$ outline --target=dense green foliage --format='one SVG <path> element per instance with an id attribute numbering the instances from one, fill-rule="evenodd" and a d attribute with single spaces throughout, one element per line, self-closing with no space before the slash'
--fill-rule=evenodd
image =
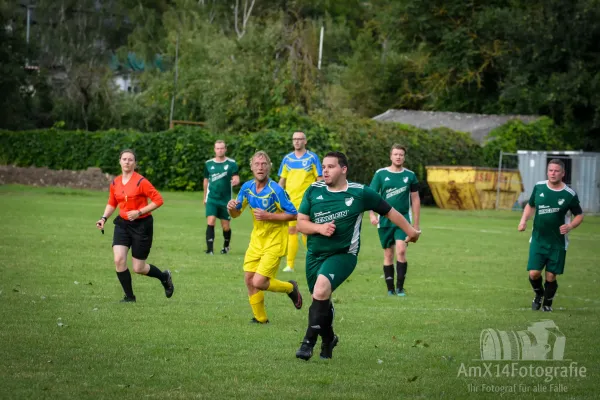
<path id="1" fill-rule="evenodd" d="M 240 163 L 242 180 L 252 177 L 248 165 L 252 154 L 258 150 L 265 150 L 271 157 L 273 164 L 271 177 L 276 178 L 278 167 L 284 155 L 292 150 L 291 137 L 294 129 L 289 126 L 298 126 L 307 132 L 309 148 L 321 156 L 332 150 L 344 151 L 348 156 L 350 164 L 349 179 L 369 184 L 375 170 L 389 164 L 389 149 L 393 143 L 402 143 L 408 148 L 407 167 L 415 170 L 419 179 L 425 181 L 425 165 L 481 165 L 483 158 L 482 150 L 467 134 L 441 129 L 430 132 L 396 124 L 381 124 L 374 121 L 348 118 L 328 119 L 324 117 L 317 119 L 278 119 L 279 126 L 239 135 L 192 128 L 179 128 L 162 132 L 150 133 L 117 130 L 92 132 L 82 131 L 43 130 L 33 131 L 0 131 L 0 163 L 22 166 L 46 166 L 51 168 L 76 170 L 94 166 L 112 174 L 119 174 L 118 155 L 122 149 L 131 148 L 136 151 L 140 171 L 158 187 L 176 190 L 200 190 L 202 185 L 204 161 L 214 156 L 213 144 L 216 139 L 224 139 L 228 144 L 228 155 Z"/>
<path id="2" fill-rule="evenodd" d="M 114 128 L 156 132 L 168 128 L 172 97 L 175 93 L 174 119 L 205 121 L 213 132 L 258 132 L 269 127 L 264 121 L 284 107 L 306 116 L 323 113 L 336 116 L 351 114 L 369 118 L 389 108 L 507 114 L 530 114 L 547 116 L 557 123 L 555 133 L 564 144 L 577 149 L 600 150 L 600 60 L 597 47 L 600 40 L 600 0 L 468 1 L 400 1 L 244 0 L 126 0 L 122 1 L 68 0 L 37 0 L 30 44 L 24 46 L 24 8 L 4 2 L 0 3 L 0 25 L 14 28 L 1 34 L 0 53 L 4 72 L 0 78 L 4 104 L 0 128 L 47 128 L 62 120 L 68 129 L 104 130 Z M 155 69 L 111 71 L 108 67 L 112 55 L 123 59 L 132 51 L 149 66 L 158 53 L 164 62 L 165 73 Z M 139 90 L 131 93 L 115 91 L 113 79 L 115 72 L 132 78 Z M 22 68 L 27 56 L 40 67 L 40 74 L 24 76 Z M 325 27 L 322 66 L 319 70 L 319 28 Z M 176 51 L 178 55 L 178 80 L 174 80 Z"/>

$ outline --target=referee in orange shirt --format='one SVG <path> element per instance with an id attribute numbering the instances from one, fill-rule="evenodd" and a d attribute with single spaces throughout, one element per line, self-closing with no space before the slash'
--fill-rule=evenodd
<path id="1" fill-rule="evenodd" d="M 174 291 L 171 274 L 169 270 L 162 271 L 154 265 L 146 263 L 152 245 L 153 235 L 153 219 L 151 212 L 158 208 L 164 203 L 160 194 L 149 181 L 135 171 L 136 163 L 135 153 L 129 149 L 121 151 L 120 160 L 122 174 L 114 179 L 110 186 L 109 199 L 102 217 L 96 224 L 97 228 L 103 230 L 105 222 L 119 206 L 119 214 L 114 220 L 113 252 L 117 275 L 126 296 L 120 302 L 135 302 L 136 298 L 133 292 L 131 275 L 126 263 L 129 249 L 131 247 L 133 267 L 134 272 L 158 279 L 164 287 L 166 297 L 170 298 Z"/>

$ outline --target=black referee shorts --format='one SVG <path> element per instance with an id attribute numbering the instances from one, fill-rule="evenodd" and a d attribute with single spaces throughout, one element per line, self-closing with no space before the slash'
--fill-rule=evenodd
<path id="1" fill-rule="evenodd" d="M 117 245 L 126 246 L 132 250 L 132 257 L 141 260 L 147 260 L 152 245 L 153 237 L 153 218 L 150 214 L 150 216 L 132 221 L 128 221 L 123 219 L 119 216 L 113 220 L 115 226 L 113 240 L 113 246 Z"/>

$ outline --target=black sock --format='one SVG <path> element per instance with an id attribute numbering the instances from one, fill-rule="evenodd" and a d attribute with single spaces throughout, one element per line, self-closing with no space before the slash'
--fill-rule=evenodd
<path id="1" fill-rule="evenodd" d="M 132 288 L 132 282 L 131 275 L 129 269 L 124 270 L 126 271 L 121 272 L 117 272 L 117 275 L 126 296 L 130 298 L 134 297 L 133 291 Z"/>
<path id="2" fill-rule="evenodd" d="M 231 230 L 227 231 L 223 231 L 224 241 L 224 248 L 225 248 L 229 247 L 231 238 L 231 234 L 232 234 Z"/>
<path id="3" fill-rule="evenodd" d="M 318 339 L 318 335 L 328 334 L 328 332 L 323 332 L 332 326 L 329 320 L 329 315 L 331 311 L 329 299 L 325 300 L 318 300 L 313 298 L 312 304 L 309 309 L 308 326 L 304 340 L 305 342 L 309 342 L 314 345 Z"/>
<path id="4" fill-rule="evenodd" d="M 398 290 L 402 290 L 404 288 L 404 284 L 407 271 L 407 266 L 408 266 L 407 262 L 401 262 L 397 261 L 396 263 L 397 281 L 397 288 Z"/>
<path id="5" fill-rule="evenodd" d="M 535 280 L 533 280 L 530 276 L 529 280 L 532 287 L 536 296 L 540 296 L 540 297 L 544 296 L 543 281 L 544 280 L 540 277 Z"/>
<path id="6" fill-rule="evenodd" d="M 388 291 L 394 291 L 394 269 L 393 265 L 384 265 L 383 267 L 384 275 Z"/>
<path id="7" fill-rule="evenodd" d="M 213 250 L 213 246 L 215 234 L 215 227 L 210 225 L 207 225 L 206 234 L 206 238 L 207 250 L 210 252 L 214 251 Z"/>
<path id="8" fill-rule="evenodd" d="M 165 274 L 159 269 L 155 266 L 151 264 L 150 265 L 150 269 L 148 273 L 147 272 L 147 276 L 155 278 L 160 280 L 161 282 L 165 280 Z"/>
<path id="9" fill-rule="evenodd" d="M 321 330 L 321 336 L 323 342 L 328 343 L 332 341 L 334 336 L 333 325 L 334 316 L 335 310 L 332 302 L 329 302 L 328 312 L 325 321 L 326 327 Z"/>
<path id="10" fill-rule="evenodd" d="M 551 282 L 547 281 L 545 283 L 545 295 L 543 305 L 546 306 L 552 306 L 553 299 L 557 290 L 558 286 L 558 284 L 556 280 Z"/>

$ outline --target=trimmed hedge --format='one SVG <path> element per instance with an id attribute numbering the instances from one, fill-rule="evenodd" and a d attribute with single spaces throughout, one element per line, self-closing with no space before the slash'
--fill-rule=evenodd
<path id="1" fill-rule="evenodd" d="M 249 166 L 250 157 L 257 150 L 265 150 L 271 157 L 273 163 L 272 178 L 277 179 L 278 168 L 283 156 L 293 150 L 291 137 L 294 130 L 283 124 L 276 128 L 251 133 L 221 134 L 197 128 L 180 127 L 170 131 L 147 133 L 113 130 L 98 132 L 49 130 L 27 131 L 0 131 L 0 163 L 7 165 L 48 167 L 54 169 L 79 170 L 94 166 L 114 175 L 120 174 L 118 155 L 122 149 L 131 148 L 136 151 L 139 169 L 153 184 L 162 189 L 194 191 L 202 188 L 204 162 L 214 156 L 213 145 L 215 140 L 222 139 L 228 143 L 228 156 L 235 159 L 240 166 L 240 174 L 243 181 L 252 178 Z M 368 185 L 376 169 L 389 165 L 389 149 L 393 143 L 401 143 L 408 148 L 406 166 L 414 171 L 427 192 L 425 165 L 483 165 L 483 150 L 467 134 L 444 129 L 428 131 L 397 124 L 384 124 L 373 121 L 348 118 L 328 119 L 324 117 L 317 117 L 313 119 L 303 118 L 297 127 L 307 132 L 309 149 L 321 156 L 332 150 L 344 151 L 350 160 L 349 179 Z"/>

